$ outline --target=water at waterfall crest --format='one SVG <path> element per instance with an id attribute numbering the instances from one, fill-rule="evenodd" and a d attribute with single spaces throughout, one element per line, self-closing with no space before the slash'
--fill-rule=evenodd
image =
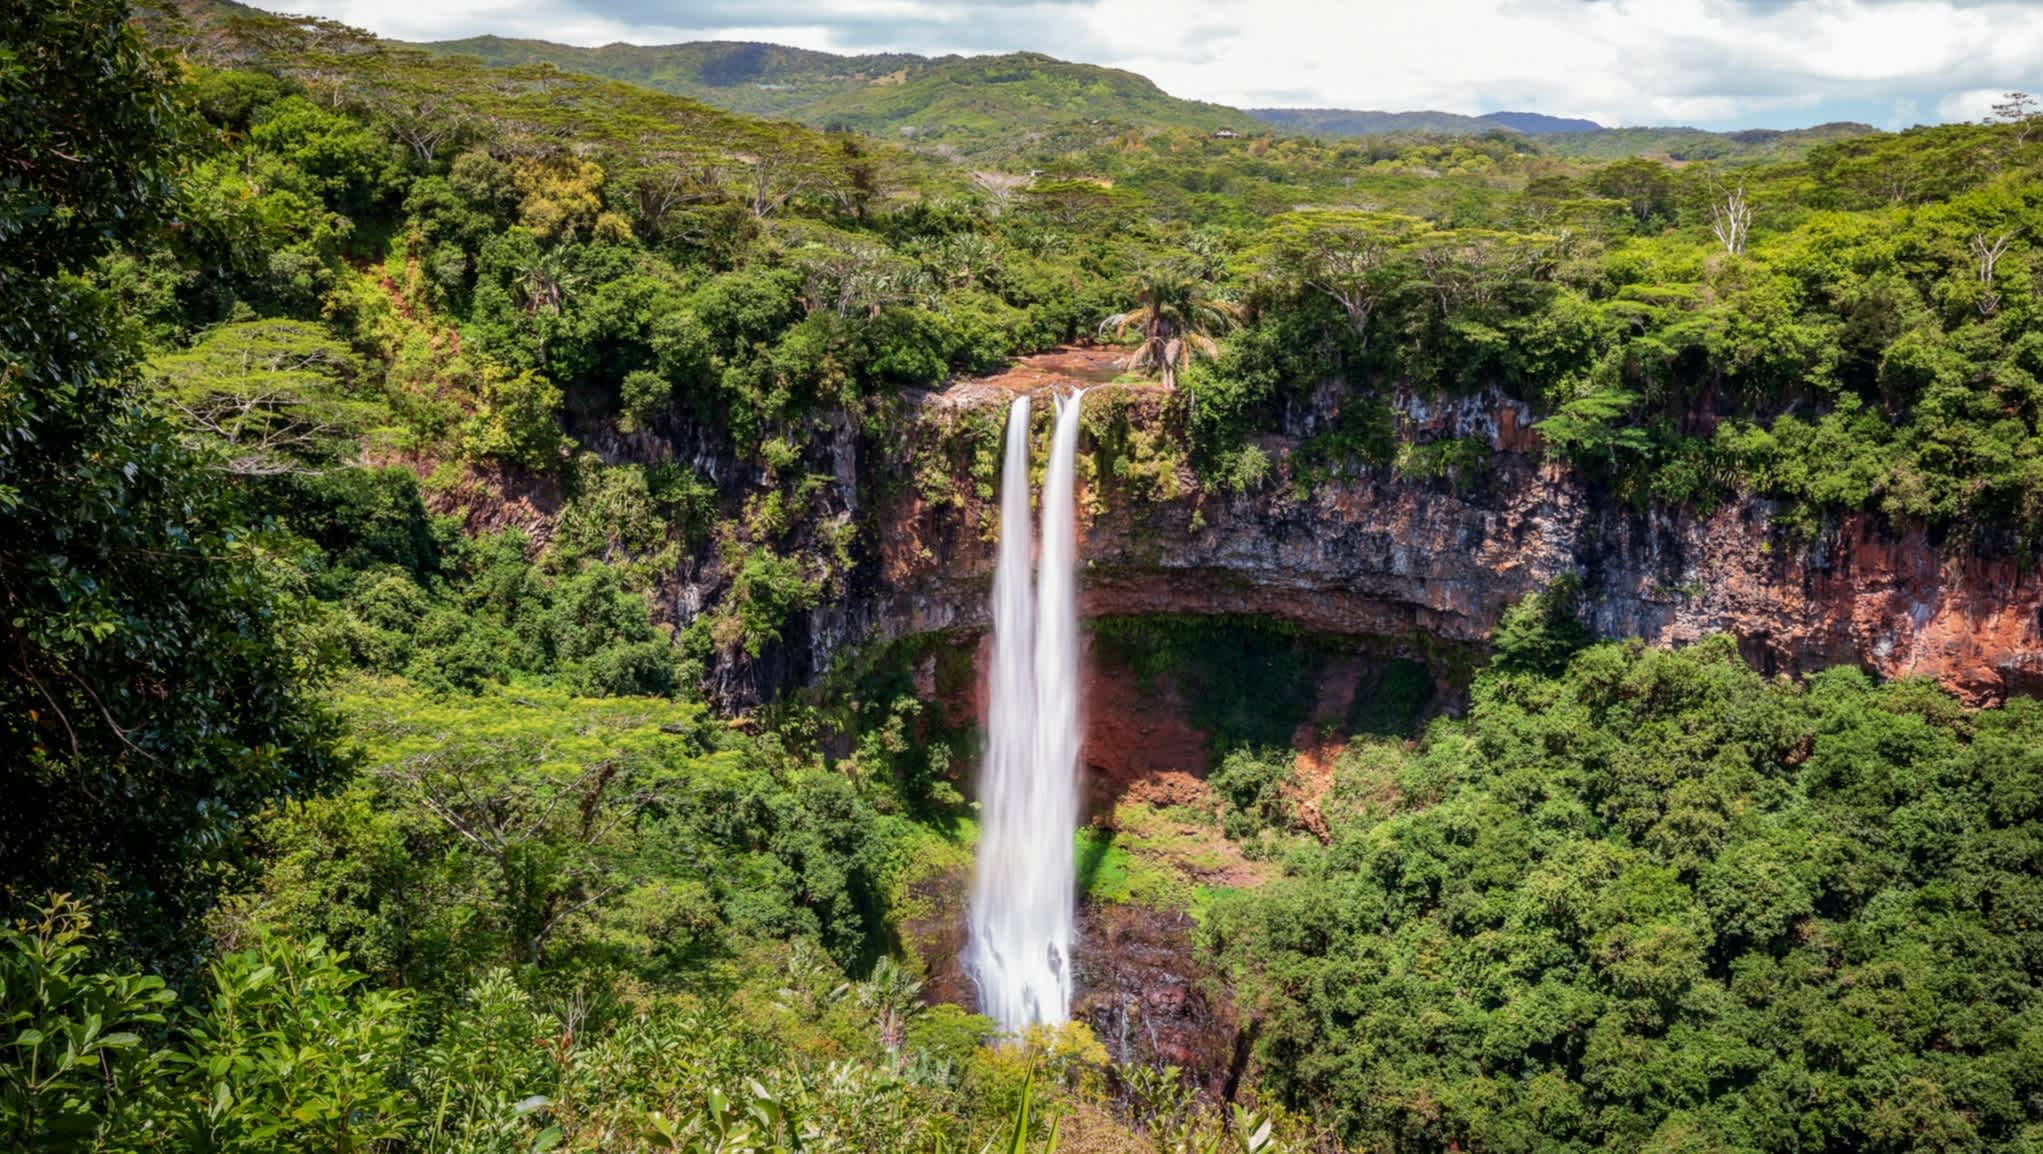
<path id="1" fill-rule="evenodd" d="M 1081 392 L 1059 399 L 1051 459 L 1043 487 L 1040 578 L 1031 589 L 1029 519 L 1029 398 L 1020 396 L 1010 406 L 1001 487 L 1001 529 L 993 591 L 993 657 L 989 675 L 988 742 L 981 778 L 981 833 L 970 910 L 970 965 L 979 989 L 982 1011 L 1007 1031 L 1066 1020 L 1069 1011 L 1075 878 L 1072 841 L 1077 822 L 1078 700 L 1078 643 L 1074 538 L 1074 470 Z"/>

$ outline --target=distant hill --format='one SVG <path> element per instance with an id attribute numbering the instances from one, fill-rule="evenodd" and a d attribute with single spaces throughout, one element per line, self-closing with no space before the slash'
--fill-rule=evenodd
<path id="1" fill-rule="evenodd" d="M 1529 135 L 1558 135 L 1602 131 L 1605 127 L 1594 121 L 1581 118 L 1557 117 L 1540 113 L 1500 111 L 1481 115 L 1476 119 L 1501 127 Z"/>
<path id="2" fill-rule="evenodd" d="M 471 55 L 497 67 L 546 62 L 564 70 L 621 80 L 746 113 L 785 117 L 818 127 L 837 127 L 973 152 L 1011 148 L 1077 127 L 1099 135 L 1129 128 L 1255 131 L 1257 121 L 1250 114 L 1222 106 L 1172 97 L 1139 74 L 1027 53 L 992 56 L 930 58 L 907 54 L 843 56 L 759 43 L 703 42 L 660 46 L 610 45 L 588 49 L 542 41 L 479 37 L 422 45 L 434 53 Z"/>
<path id="3" fill-rule="evenodd" d="M 655 46 L 615 43 L 598 47 L 581 47 L 536 40 L 481 36 L 421 45 L 433 53 L 471 55 L 497 67 L 547 62 L 563 70 L 601 76 L 701 100 L 736 111 L 760 115 L 786 115 L 802 106 L 876 82 L 928 61 L 911 53 L 846 56 L 762 43 L 711 41 Z"/>
<path id="4" fill-rule="evenodd" d="M 1875 126 L 1854 122 L 1834 122 L 1808 128 L 1788 130 L 1755 129 L 1723 133 L 1688 127 L 1628 127 L 1539 137 L 1539 144 L 1551 153 L 1600 160 L 1612 160 L 1637 155 L 1660 156 L 1679 161 L 1719 160 L 1743 163 L 1799 157 L 1815 146 L 1843 139 L 1882 134 Z"/>
<path id="5" fill-rule="evenodd" d="M 1259 108 L 1248 110 L 1249 114 L 1266 123 L 1309 134 L 1329 136 L 1376 135 L 1407 133 L 1474 135 L 1501 129 L 1528 135 L 1564 134 L 1600 131 L 1604 127 L 1587 119 L 1556 117 L 1538 113 L 1501 111 L 1474 116 L 1434 110 L 1406 111 Z"/>
<path id="6" fill-rule="evenodd" d="M 1456 135 L 1476 135 L 1502 126 L 1486 123 L 1478 117 L 1439 111 L 1417 111 L 1397 112 L 1374 110 L 1260 108 L 1247 110 L 1256 119 L 1291 131 L 1320 136 L 1362 136 L 1410 133 L 1432 133 Z"/>
<path id="7" fill-rule="evenodd" d="M 1322 136 L 1364 136 L 1405 133 L 1472 136 L 1505 130 L 1532 138 L 1542 150 L 1552 154 L 1606 160 L 1638 155 L 1656 155 L 1679 161 L 1718 160 L 1741 163 L 1794 157 L 1825 142 L 1880 133 L 1874 126 L 1853 122 L 1836 122 L 1803 129 L 1716 132 L 1685 126 L 1608 128 L 1590 120 L 1523 112 L 1497 112 L 1474 116 L 1437 111 L 1391 112 L 1368 109 L 1249 109 L 1256 119 L 1287 130 Z"/>
<path id="8" fill-rule="evenodd" d="M 1601 160 L 1648 153 L 1678 160 L 1748 161 L 1796 156 L 1818 143 L 1877 132 L 1869 125 L 1844 123 L 1787 131 L 1712 132 L 1688 127 L 1608 128 L 1587 119 L 1506 110 L 1474 116 L 1434 110 L 1240 109 L 1170 96 L 1140 74 L 1033 54 L 933 58 L 904 53 L 847 56 L 762 43 L 711 41 L 654 46 L 620 44 L 584 48 L 543 41 L 485 36 L 421 45 L 433 53 L 472 56 L 499 68 L 544 63 L 568 71 L 613 79 L 695 99 L 730 111 L 791 119 L 815 127 L 847 129 L 969 155 L 1084 146 L 1128 129 L 1254 132 L 1262 128 L 1320 136 L 1429 135 L 1476 136 L 1504 131 L 1532 138 L 1544 152 Z"/>

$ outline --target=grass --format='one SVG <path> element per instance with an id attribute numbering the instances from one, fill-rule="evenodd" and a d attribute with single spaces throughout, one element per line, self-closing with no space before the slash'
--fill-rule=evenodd
<path id="1" fill-rule="evenodd" d="M 1236 846 L 1224 840 L 1210 814 L 1178 807 L 1162 808 L 1126 802 L 1116 809 L 1116 829 L 1083 828 L 1076 836 L 1079 893 L 1083 900 L 1108 904 L 1129 904 L 1187 913 L 1195 920 L 1203 920 L 1213 903 L 1242 886 L 1217 881 L 1223 877 L 1253 886 L 1275 871 L 1269 866 L 1246 859 Z"/>

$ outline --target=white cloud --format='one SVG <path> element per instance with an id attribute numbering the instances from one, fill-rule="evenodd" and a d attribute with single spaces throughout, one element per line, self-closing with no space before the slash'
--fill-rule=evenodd
<path id="1" fill-rule="evenodd" d="M 978 0 L 552 0 L 297 0 L 325 14 L 401 39 L 438 39 L 490 32 L 580 43 L 656 43 L 698 38 L 755 39 L 837 51 L 981 52 L 1027 49 L 1141 72 L 1175 94 L 1235 104 L 1481 111 L 1509 108 L 1591 117 L 1607 123 L 1803 123 L 1846 113 L 1885 123 L 1931 108 L 1943 119 L 1970 119 L 1984 112 L 1979 94 L 2043 84 L 2043 6 L 2006 0 L 1359 0 L 1067 0 L 1012 4 Z"/>
<path id="2" fill-rule="evenodd" d="M 1953 93 L 1938 101 L 1936 109 L 1938 119 L 1942 121 L 1970 121 L 1984 119 L 1990 114 L 1993 105 L 2001 101 L 2006 90 L 1999 88 L 1986 89 L 1972 89 Z"/>

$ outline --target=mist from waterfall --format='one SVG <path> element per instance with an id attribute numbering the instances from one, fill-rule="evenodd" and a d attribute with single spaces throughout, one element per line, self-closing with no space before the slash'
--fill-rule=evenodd
<path id="1" fill-rule="evenodd" d="M 981 1010 L 1008 1032 L 1065 1021 L 1069 1012 L 1075 891 L 1073 836 L 1077 823 L 1077 768 L 1079 740 L 1074 475 L 1081 392 L 1057 400 L 1057 419 L 1043 491 L 1040 580 L 1031 590 L 1029 515 L 1029 398 L 1020 396 L 1010 406 L 1001 487 L 1001 529 L 993 591 L 994 650 L 989 675 L 988 740 L 980 787 L 981 831 L 970 909 L 969 963 L 980 993 Z"/>

